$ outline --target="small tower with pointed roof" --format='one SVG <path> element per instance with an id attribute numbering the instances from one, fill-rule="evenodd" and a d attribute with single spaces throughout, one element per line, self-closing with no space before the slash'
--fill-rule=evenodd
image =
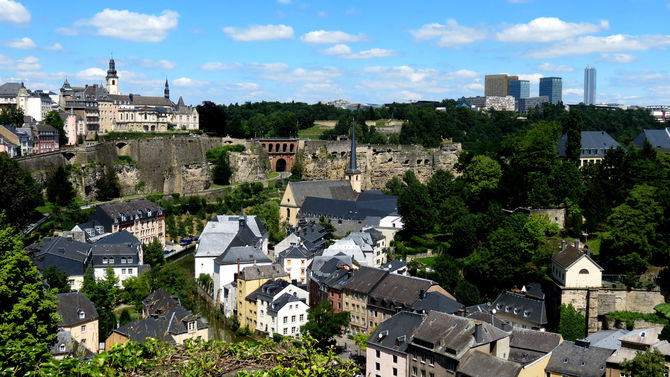
<path id="1" fill-rule="evenodd" d="M 113 58 L 110 58 L 109 64 L 109 68 L 107 72 L 106 81 L 106 88 L 109 94 L 119 94 L 118 85 L 118 79 L 117 72 L 115 68 L 115 62 Z"/>
<path id="2" fill-rule="evenodd" d="M 164 97 L 168 99 L 169 99 L 170 95 L 169 94 L 169 87 L 167 78 L 166 78 L 164 90 Z"/>
<path id="3" fill-rule="evenodd" d="M 345 175 L 347 179 L 350 183 L 353 190 L 357 193 L 361 193 L 362 183 L 362 175 L 361 171 L 357 169 L 356 143 L 355 126 L 355 122 L 352 122 L 351 147 L 349 168 L 345 171 Z"/>

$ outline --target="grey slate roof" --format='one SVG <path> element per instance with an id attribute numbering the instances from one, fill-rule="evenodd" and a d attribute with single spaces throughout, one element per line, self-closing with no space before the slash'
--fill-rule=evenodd
<path id="1" fill-rule="evenodd" d="M 148 96 L 144 96 L 133 94 L 132 97 L 132 104 L 140 106 L 162 106 L 171 108 L 175 105 L 172 102 L 169 98 L 161 97 Z"/>
<path id="2" fill-rule="evenodd" d="M 471 319 L 488 323 L 499 329 L 503 331 L 508 332 L 512 331 L 513 327 L 509 322 L 503 320 L 491 313 L 482 311 L 475 311 L 470 314 L 467 308 L 466 310 L 469 314 L 466 316 Z"/>
<path id="3" fill-rule="evenodd" d="M 521 328 L 513 328 L 510 340 L 510 349 L 509 360 L 525 365 L 533 362 L 550 352 L 561 343 L 562 338 L 560 334 Z"/>
<path id="4" fill-rule="evenodd" d="M 130 245 L 134 247 L 141 246 L 141 242 L 131 233 L 124 229 L 118 232 L 112 233 L 106 236 L 99 239 L 95 243 L 99 245 L 106 244 L 112 245 L 113 244 L 123 244 Z"/>
<path id="5" fill-rule="evenodd" d="M 60 328 L 57 334 L 56 340 L 51 344 L 49 349 L 52 356 L 56 356 L 71 357 L 75 357 L 86 360 L 91 359 L 94 355 L 94 353 L 74 339 L 70 333 L 67 330 Z M 64 347 L 63 351 L 59 348 L 62 344 Z"/>
<path id="6" fill-rule="evenodd" d="M 586 347 L 577 345 L 571 341 L 565 341 L 553 350 L 553 351 L 547 366 L 545 370 L 561 374 L 584 377 L 600 377 L 605 375 L 606 361 L 613 352 L 613 350 L 592 346 Z"/>
<path id="7" fill-rule="evenodd" d="M 488 377 L 492 376 L 501 377 L 517 377 L 522 368 L 522 366 L 518 364 L 477 350 L 466 355 L 459 364 L 457 370 L 457 375 L 465 377 Z"/>
<path id="8" fill-rule="evenodd" d="M 356 200 L 356 194 L 353 190 L 349 181 L 345 180 L 323 180 L 319 181 L 289 182 L 288 187 L 290 187 L 294 197 L 295 203 L 299 206 L 303 205 L 305 198 L 309 196 L 314 197 L 340 200 L 347 201 L 352 201 Z"/>
<path id="9" fill-rule="evenodd" d="M 547 318 L 545 304 L 544 300 L 540 300 L 527 295 L 522 292 L 507 291 L 500 294 L 494 302 L 493 305 L 497 312 L 498 313 L 515 317 L 521 320 L 529 321 L 535 323 L 540 327 L 547 324 Z"/>
<path id="10" fill-rule="evenodd" d="M 578 260 L 584 255 L 592 262 L 602 271 L 604 269 L 598 265 L 590 256 L 579 250 L 572 245 L 568 244 L 564 249 L 555 255 L 552 259 L 565 269 L 569 267 Z"/>
<path id="11" fill-rule="evenodd" d="M 266 301 L 272 301 L 273 297 L 277 294 L 292 283 L 288 281 L 281 279 L 271 279 L 262 284 L 261 286 L 251 293 L 246 297 L 247 300 L 255 302 L 258 298 L 263 299 Z"/>
<path id="12" fill-rule="evenodd" d="M 312 259 L 316 255 L 308 250 L 308 249 L 301 245 L 294 245 L 279 253 L 277 261 L 282 264 L 285 259 Z"/>
<path id="13" fill-rule="evenodd" d="M 276 264 L 272 264 L 268 265 L 256 266 L 251 266 L 243 268 L 237 278 L 246 281 L 262 279 L 270 279 L 284 277 L 288 277 L 288 273 L 286 273 L 280 265 Z"/>
<path id="14" fill-rule="evenodd" d="M 271 313 L 276 314 L 280 310 L 286 305 L 293 302 L 302 302 L 306 304 L 304 299 L 301 299 L 288 293 L 284 293 L 284 294 L 274 301 L 269 305 L 267 310 L 269 315 Z"/>
<path id="15" fill-rule="evenodd" d="M 665 151 L 670 151 L 670 127 L 660 129 L 645 129 L 635 138 L 633 142 L 638 148 L 642 148 L 645 140 L 648 140 L 654 149 L 659 149 Z"/>
<path id="16" fill-rule="evenodd" d="M 621 347 L 621 342 L 619 339 L 625 335 L 628 334 L 629 330 L 623 329 L 614 329 L 612 330 L 602 330 L 596 333 L 590 335 L 586 338 L 592 346 L 614 350 L 615 350 Z"/>
<path id="17" fill-rule="evenodd" d="M 120 200 L 96 206 L 95 212 L 90 216 L 89 221 L 96 221 L 104 226 L 106 232 L 112 232 L 112 224 L 130 224 L 134 222 L 135 218 L 144 219 L 153 218 L 163 215 L 163 209 L 156 204 L 146 199 L 135 199 L 128 201 Z M 121 216 L 125 216 L 125 220 L 121 220 Z M 151 214 L 149 217 L 149 211 Z"/>
<path id="18" fill-rule="evenodd" d="M 392 260 L 381 266 L 381 268 L 388 271 L 393 273 L 394 272 L 401 270 L 407 267 L 407 262 L 400 260 Z"/>
<path id="19" fill-rule="evenodd" d="M 145 342 L 147 338 L 154 338 L 174 344 L 174 340 L 168 331 L 169 321 L 163 317 L 159 318 L 148 317 L 148 318 L 137 320 L 129 323 L 114 330 L 116 332 L 125 336 L 131 340 L 140 343 Z"/>
<path id="20" fill-rule="evenodd" d="M 178 296 L 170 294 L 168 291 L 163 288 L 159 288 L 153 292 L 142 301 L 145 313 L 149 316 L 155 317 L 166 316 L 177 306 L 181 306 Z"/>
<path id="21" fill-rule="evenodd" d="M 99 244 L 97 243 L 92 245 L 92 265 L 95 267 L 137 267 L 140 265 L 138 250 L 126 244 Z M 122 263 L 123 257 L 128 258 L 132 258 L 132 262 Z M 108 262 L 104 263 L 105 258 L 107 258 Z M 109 259 L 109 258 L 113 258 L 113 262 Z"/>
<path id="22" fill-rule="evenodd" d="M 461 309 L 465 309 L 465 306 L 455 300 L 440 293 L 434 291 L 425 293 L 423 297 L 421 297 L 412 305 L 412 309 L 420 313 L 426 313 L 430 311 L 436 311 L 449 314 L 455 314 Z"/>
<path id="23" fill-rule="evenodd" d="M 332 273 L 338 269 L 338 266 L 345 266 L 352 267 L 352 260 L 351 256 L 340 254 L 342 255 L 324 256 L 315 256 L 312 262 L 308 267 L 311 273 L 311 279 L 319 281 L 322 281 L 328 278 Z"/>
<path id="24" fill-rule="evenodd" d="M 425 292 L 436 283 L 430 280 L 395 274 L 387 274 L 381 282 L 379 282 L 369 294 L 368 305 L 370 305 L 387 308 L 396 308 L 400 307 L 409 308 L 414 304 L 421 295 L 421 291 Z"/>
<path id="25" fill-rule="evenodd" d="M 423 315 L 406 311 L 401 311 L 378 325 L 374 332 L 370 336 L 367 341 L 367 345 L 372 345 L 399 352 L 406 352 L 407 344 L 413 333 L 415 328 L 423 321 Z"/>
<path id="26" fill-rule="evenodd" d="M 221 265 L 226 265 L 237 264 L 239 258 L 240 263 L 271 263 L 271 261 L 266 254 L 264 254 L 262 250 L 256 247 L 250 246 L 235 246 L 229 248 L 214 260 L 215 263 Z"/>
<path id="27" fill-rule="evenodd" d="M 62 293 L 57 295 L 57 311 L 61 319 L 60 326 L 67 327 L 77 326 L 76 325 L 93 321 L 98 319 L 98 313 L 92 301 L 86 297 L 82 292 L 71 292 L 69 293 Z M 81 312 L 83 314 L 83 318 L 79 318 Z"/>
<path id="28" fill-rule="evenodd" d="M 29 256 L 35 265 L 42 271 L 51 265 L 55 265 L 59 271 L 66 273 L 70 276 L 77 275 L 84 275 L 86 269 L 91 260 L 91 245 L 73 240 L 71 238 L 57 237 L 45 237 L 42 241 L 31 245 L 27 248 Z"/>
<path id="29" fill-rule="evenodd" d="M 195 255 L 197 257 L 214 257 L 222 255 L 228 248 L 236 246 L 260 246 L 261 241 L 267 236 L 267 232 L 259 220 L 257 216 L 231 216 L 224 215 L 217 216 L 208 222 L 199 238 Z"/>
<path id="30" fill-rule="evenodd" d="M 298 216 L 313 217 L 317 217 L 321 216 L 344 219 L 359 220 L 361 221 L 369 217 L 382 217 L 397 213 L 397 197 L 393 196 L 375 196 L 369 199 L 353 201 L 349 200 L 341 200 L 319 197 L 308 196 L 304 200 Z"/>
<path id="31" fill-rule="evenodd" d="M 23 83 L 8 82 L 1 85 L 0 86 L 0 97 L 15 97 L 17 96 L 20 89 L 24 87 Z"/>
<path id="32" fill-rule="evenodd" d="M 381 269 L 363 266 L 356 270 L 351 271 L 351 276 L 343 285 L 343 289 L 352 292 L 360 293 L 365 295 L 369 294 L 374 289 L 387 277 L 388 273 L 387 271 Z"/>
<path id="33" fill-rule="evenodd" d="M 582 152 L 581 157 L 604 157 L 607 150 L 618 147 L 619 143 L 615 140 L 607 133 L 603 131 L 581 131 L 581 146 Z M 567 142 L 567 134 L 564 134 L 558 141 L 557 150 L 560 157 L 565 157 L 566 146 Z M 584 153 L 584 150 L 595 150 L 595 153 Z"/>
<path id="34" fill-rule="evenodd" d="M 457 360 L 461 358 L 467 350 L 496 341 L 509 336 L 509 334 L 492 326 L 487 323 L 478 322 L 468 318 L 437 312 L 430 312 L 423 320 L 421 324 L 417 327 L 411 340 L 411 345 L 430 350 L 434 352 L 446 355 Z"/>

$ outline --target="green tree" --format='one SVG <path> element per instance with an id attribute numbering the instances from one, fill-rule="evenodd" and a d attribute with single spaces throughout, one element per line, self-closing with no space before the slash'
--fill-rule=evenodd
<path id="1" fill-rule="evenodd" d="M 24 119 L 24 115 L 23 110 L 19 107 L 8 106 L 4 107 L 0 111 L 0 124 L 4 125 L 8 125 L 16 127 L 22 127 Z"/>
<path id="2" fill-rule="evenodd" d="M 398 196 L 402 190 L 404 186 L 402 181 L 397 177 L 393 177 L 386 183 L 384 191 L 385 194 Z"/>
<path id="3" fill-rule="evenodd" d="M 303 178 L 303 165 L 302 160 L 303 159 L 298 156 L 295 161 L 290 171 L 291 175 L 290 180 L 293 181 L 301 181 Z"/>
<path id="4" fill-rule="evenodd" d="M 566 129 L 567 137 L 565 154 L 567 159 L 575 164 L 579 164 L 581 153 L 581 140 L 582 124 L 581 113 L 578 111 L 570 111 L 570 112 L 565 122 L 564 128 Z"/>
<path id="5" fill-rule="evenodd" d="M 621 372 L 627 375 L 637 377 L 664 377 L 667 373 L 667 368 L 665 364 L 665 359 L 662 353 L 657 350 L 646 349 L 645 351 L 637 351 L 635 357 L 631 360 L 627 360 L 621 363 Z"/>
<path id="6" fill-rule="evenodd" d="M 126 308 L 124 308 L 120 314 L 119 319 L 119 325 L 122 326 L 123 326 L 128 323 L 132 322 L 132 317 L 131 319 L 130 311 Z"/>
<path id="7" fill-rule="evenodd" d="M 365 351 L 367 347 L 367 342 L 372 332 L 374 332 L 374 328 L 368 333 L 361 333 L 363 332 L 358 333 L 353 336 L 354 343 L 358 346 L 361 351 Z"/>
<path id="8" fill-rule="evenodd" d="M 268 231 L 269 241 L 274 244 L 279 242 L 286 237 L 286 233 L 280 224 L 279 211 L 279 202 L 275 200 L 271 200 L 260 204 L 255 205 L 246 212 L 249 214 L 258 216 L 261 222 Z"/>
<path id="9" fill-rule="evenodd" d="M 664 341 L 662 340 L 670 341 L 670 325 L 666 324 L 663 328 L 661 332 L 658 337 L 659 341 Z"/>
<path id="10" fill-rule="evenodd" d="M 320 343 L 327 342 L 335 336 L 341 335 L 345 327 L 349 324 L 350 318 L 350 313 L 346 311 L 335 313 L 331 302 L 327 300 L 323 300 L 315 307 L 308 309 L 308 322 L 302 328 L 302 333 L 308 333 Z"/>
<path id="11" fill-rule="evenodd" d="M 408 234 L 422 234 L 432 232 L 436 223 L 437 212 L 427 187 L 420 182 L 418 180 L 412 171 L 407 171 L 402 179 L 408 184 L 401 192 L 398 198 L 398 212 L 402 215 L 404 224 L 404 231 Z"/>
<path id="12" fill-rule="evenodd" d="M 586 320 L 585 316 L 576 310 L 574 308 L 572 304 L 567 305 L 561 304 L 560 308 L 558 332 L 562 335 L 564 339 L 572 341 L 583 338 L 586 333 Z"/>
<path id="13" fill-rule="evenodd" d="M 51 265 L 44 269 L 42 273 L 43 280 L 49 285 L 50 289 L 56 289 L 58 293 L 65 293 L 70 292 L 70 287 L 68 283 L 68 274 L 60 271 L 55 265 Z"/>
<path id="14" fill-rule="evenodd" d="M 59 145 L 64 146 L 68 144 L 68 136 L 64 129 L 64 121 L 57 110 L 53 110 L 46 114 L 43 122 L 53 127 L 58 131 L 59 135 Z"/>
<path id="15" fill-rule="evenodd" d="M 158 238 L 154 238 L 149 244 L 144 244 L 142 245 L 144 256 L 144 263 L 151 265 L 152 268 L 155 268 L 159 266 L 164 263 L 164 252 L 163 247 L 161 243 Z"/>
<path id="16" fill-rule="evenodd" d="M 72 185 L 68 179 L 68 173 L 63 166 L 59 166 L 47 180 L 47 198 L 53 205 L 65 207 L 76 197 L 76 193 Z"/>
<path id="17" fill-rule="evenodd" d="M 463 179 L 466 184 L 467 195 L 471 203 L 486 203 L 497 191 L 500 179 L 502 175 L 502 170 L 500 164 L 488 156 L 480 155 L 474 157 L 471 161 L 465 168 L 463 172 Z"/>
<path id="18" fill-rule="evenodd" d="M 103 339 L 110 335 L 114 328 L 116 328 L 116 317 L 114 313 L 114 309 L 118 302 L 121 293 L 117 287 L 119 280 L 111 267 L 106 270 L 104 278 L 96 280 L 93 268 L 89 267 L 85 273 L 83 282 L 82 293 L 88 297 L 94 304 L 99 314 L 99 330 L 100 338 Z"/>
<path id="19" fill-rule="evenodd" d="M 120 197 L 120 186 L 118 178 L 115 170 L 113 166 L 107 166 L 104 173 L 102 178 L 100 178 L 96 184 L 97 192 L 97 199 L 101 201 L 106 201 Z"/>
<path id="20" fill-rule="evenodd" d="M 12 160 L 4 153 L 0 153 L 0 199 L 0 212 L 4 212 L 6 217 L 5 220 L 10 224 L 21 228 L 29 223 L 35 208 L 43 203 L 42 192 L 42 188 L 32 177 L 29 173 L 21 168 L 16 161 Z"/>
<path id="21" fill-rule="evenodd" d="M 229 157 L 227 152 L 223 152 L 225 153 L 220 154 L 216 161 L 214 168 L 212 172 L 212 178 L 214 183 L 220 185 L 229 185 L 233 173 L 230 167 L 229 162 Z"/>
<path id="22" fill-rule="evenodd" d="M 39 361 L 48 356 L 48 347 L 55 338 L 60 318 L 56 312 L 56 301 L 55 296 L 45 290 L 39 272 L 24 251 L 21 238 L 14 229 L 5 222 L 4 215 L 0 215 L 0 319 L 0 354 L 5 354 L 6 359 L 0 362 L 4 371 L 9 370 L 3 368 L 15 368 L 14 372 L 8 372 L 14 375 L 22 375 Z"/>
<path id="23" fill-rule="evenodd" d="M 470 306 L 479 304 L 483 301 L 480 296 L 478 288 L 473 284 L 465 280 L 461 280 L 456 287 L 454 294 L 458 302 L 466 306 Z"/>

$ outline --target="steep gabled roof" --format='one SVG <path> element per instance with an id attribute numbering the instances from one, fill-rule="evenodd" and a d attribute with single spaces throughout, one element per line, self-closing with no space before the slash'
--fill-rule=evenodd
<path id="1" fill-rule="evenodd" d="M 334 199 L 348 201 L 355 201 L 357 196 L 351 186 L 350 182 L 346 180 L 323 180 L 321 181 L 313 181 L 289 182 L 287 189 L 290 189 L 293 195 L 295 202 L 298 206 L 302 205 L 306 197 L 310 196 L 320 198 Z"/>
<path id="2" fill-rule="evenodd" d="M 522 369 L 522 366 L 518 364 L 477 350 L 469 353 L 462 359 L 458 366 L 457 370 L 458 376 L 469 377 L 487 377 L 491 376 L 502 377 L 517 377 Z"/>
<path id="3" fill-rule="evenodd" d="M 666 151 L 670 150 L 670 127 L 662 129 L 644 129 L 636 138 L 633 142 L 637 147 L 642 148 L 645 140 L 649 141 L 653 148 Z"/>
<path id="4" fill-rule="evenodd" d="M 144 309 L 148 316 L 155 317 L 162 317 L 166 316 L 177 306 L 181 306 L 178 296 L 170 294 L 168 291 L 163 288 L 159 288 L 153 292 L 142 301 Z"/>
<path id="5" fill-rule="evenodd" d="M 297 302 L 303 302 L 303 304 L 307 305 L 304 300 L 290 294 L 285 293 L 269 305 L 267 310 L 269 315 L 271 313 L 275 314 L 281 310 L 284 306 L 290 303 Z"/>
<path id="6" fill-rule="evenodd" d="M 515 292 L 507 291 L 500 294 L 496 299 L 493 304 L 498 313 L 515 317 L 522 320 L 533 322 L 541 326 L 547 324 L 547 318 L 544 300 L 537 299 L 529 296 L 521 292 Z"/>
<path id="7" fill-rule="evenodd" d="M 237 246 L 228 248 L 223 254 L 214 259 L 215 264 L 226 265 L 237 264 L 239 260 L 240 264 L 258 263 L 271 263 L 271 261 L 267 255 L 259 248 L 252 246 Z"/>
<path id="8" fill-rule="evenodd" d="M 343 285 L 343 289 L 351 292 L 360 293 L 367 296 L 385 277 L 388 273 L 387 271 L 380 269 L 365 266 L 351 272 L 351 276 Z"/>
<path id="9" fill-rule="evenodd" d="M 546 368 L 547 371 L 551 371 L 556 373 L 584 377 L 600 377 L 605 375 L 606 361 L 614 351 L 612 350 L 591 346 L 580 346 L 571 341 L 565 341 L 552 351 L 552 355 Z"/>
<path id="10" fill-rule="evenodd" d="M 368 304 L 379 306 L 391 306 L 395 307 L 402 306 L 408 308 L 417 301 L 420 296 L 422 291 L 427 292 L 430 287 L 437 284 L 430 280 L 414 277 L 406 276 L 395 274 L 387 274 L 381 282 L 379 282 L 369 294 L 369 300 Z"/>
<path id="11" fill-rule="evenodd" d="M 399 352 L 405 352 L 408 343 L 415 329 L 423 321 L 423 315 L 406 311 L 401 311 L 378 325 L 374 332 L 370 336 L 367 341 L 367 345 L 372 345 Z"/>
<path id="12" fill-rule="evenodd" d="M 76 325 L 93 321 L 98 319 L 98 313 L 92 301 L 86 297 L 82 292 L 71 292 L 69 293 L 62 293 L 57 295 L 57 311 L 61 319 L 60 326 L 65 327 L 71 327 Z M 84 318 L 79 318 L 81 314 Z"/>
<path id="13" fill-rule="evenodd" d="M 561 335 L 554 333 L 514 327 L 512 333 L 510 340 L 510 349 L 509 360 L 525 365 L 531 363 L 549 353 L 561 343 L 562 339 Z"/>
<path id="14" fill-rule="evenodd" d="M 249 266 L 242 269 L 237 279 L 248 281 L 252 280 L 265 279 L 274 279 L 284 277 L 288 277 L 288 273 L 286 273 L 280 265 L 276 264 L 268 264 L 270 265 L 253 266 Z"/>
<path id="15" fill-rule="evenodd" d="M 91 259 L 91 245 L 63 237 L 45 237 L 42 241 L 31 245 L 27 247 L 28 252 L 31 259 L 41 271 L 52 265 L 56 266 L 58 270 L 71 276 L 84 274 L 87 266 Z"/>
<path id="16" fill-rule="evenodd" d="M 449 314 L 457 313 L 461 309 L 465 309 L 465 306 L 457 301 L 438 292 L 433 291 L 425 293 L 423 297 L 421 297 L 412 305 L 412 309 L 421 313 L 427 313 L 430 311 L 436 311 Z"/>
<path id="17" fill-rule="evenodd" d="M 568 244 L 564 249 L 555 255 L 552 259 L 556 262 L 561 266 L 566 269 L 573 265 L 576 262 L 583 257 L 587 258 L 596 266 L 602 271 L 605 270 L 597 264 L 588 254 L 584 253 L 573 246 Z"/>

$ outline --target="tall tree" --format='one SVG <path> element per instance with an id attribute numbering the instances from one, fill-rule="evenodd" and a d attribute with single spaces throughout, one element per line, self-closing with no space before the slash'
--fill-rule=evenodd
<path id="1" fill-rule="evenodd" d="M 212 178 L 214 183 L 220 185 L 229 185 L 233 173 L 229 163 L 229 156 L 227 150 L 219 155 L 216 161 L 214 168 L 212 172 Z"/>
<path id="2" fill-rule="evenodd" d="M 13 225 L 21 227 L 29 223 L 35 208 L 43 202 L 41 190 L 41 186 L 35 181 L 29 173 L 21 168 L 17 162 L 11 159 L 5 153 L 0 153 L 0 199 L 0 212 L 4 212 L 6 216 L 6 220 Z"/>
<path id="3" fill-rule="evenodd" d="M 152 268 L 156 268 L 165 262 L 164 255 L 163 246 L 157 238 L 155 238 L 148 244 L 144 244 L 142 245 L 144 257 L 144 263 L 151 265 Z"/>
<path id="4" fill-rule="evenodd" d="M 38 270 L 23 250 L 23 243 L 20 237 L 12 227 L 6 224 L 4 216 L 0 214 L 0 348 L 5 347 L 0 353 L 8 352 L 4 356 L 3 368 L 16 368 L 12 375 L 22 375 L 40 360 L 48 355 L 48 346 L 55 338 L 57 332 L 59 317 L 56 311 L 56 301 L 54 295 L 45 290 Z"/>
<path id="5" fill-rule="evenodd" d="M 324 300 L 319 303 L 316 307 L 308 309 L 308 322 L 302 328 L 302 333 L 308 333 L 321 343 L 326 342 L 334 337 L 342 334 L 345 327 L 349 324 L 350 318 L 350 313 L 345 311 L 336 313 L 330 301 Z"/>
<path id="6" fill-rule="evenodd" d="M 586 320 L 585 316 L 576 310 L 574 308 L 572 304 L 567 305 L 561 303 L 559 315 L 559 325 L 558 332 L 562 335 L 565 340 L 573 341 L 584 337 L 586 333 Z"/>
<path id="7" fill-rule="evenodd" d="M 106 167 L 103 177 L 96 182 L 97 194 L 97 199 L 101 201 L 106 201 L 120 197 L 120 186 L 118 178 L 115 171 L 114 166 L 110 166 L 112 165 Z"/>
<path id="8" fill-rule="evenodd" d="M 24 114 L 22 108 L 16 107 L 8 106 L 10 107 L 4 107 L 0 112 L 0 125 L 8 125 L 16 127 L 22 127 L 24 119 Z"/>
<path id="9" fill-rule="evenodd" d="M 66 135 L 64 128 L 64 122 L 57 110 L 53 110 L 46 114 L 43 122 L 53 127 L 58 131 L 59 135 L 59 145 L 63 146 L 67 145 L 68 141 L 68 135 Z"/>
<path id="10" fill-rule="evenodd" d="M 56 289 L 60 293 L 65 293 L 70 292 L 70 287 L 68 283 L 68 274 L 60 271 L 55 264 L 45 268 L 42 274 L 44 280 L 49 286 L 52 290 Z"/>
<path id="11" fill-rule="evenodd" d="M 401 192 L 398 198 L 398 212 L 402 215 L 405 228 L 403 229 L 409 234 L 421 234 L 433 231 L 436 221 L 437 212 L 432 201 L 428 188 L 419 181 L 412 171 L 407 171 L 403 178 L 407 185 Z"/>
<path id="12" fill-rule="evenodd" d="M 581 151 L 581 143 L 582 121 L 581 113 L 576 110 L 570 112 L 565 121 L 565 125 L 564 127 L 567 134 L 566 149 L 566 158 L 576 164 L 580 161 Z"/>
<path id="13" fill-rule="evenodd" d="M 621 372 L 629 376 L 642 377 L 664 377 L 667 373 L 667 368 L 665 364 L 665 359 L 662 353 L 656 349 L 652 351 L 649 348 L 644 351 L 637 351 L 635 357 L 631 360 L 627 360 L 621 363 Z"/>
<path id="14" fill-rule="evenodd" d="M 68 178 L 68 173 L 63 166 L 59 166 L 50 176 L 47 181 L 47 199 L 53 204 L 59 206 L 66 206 L 75 198 L 76 194 L 74 189 Z"/>
<path id="15" fill-rule="evenodd" d="M 113 310 L 114 310 L 120 296 L 119 290 L 117 287 L 119 281 L 111 267 L 107 269 L 103 278 L 99 279 L 95 279 L 93 268 L 89 267 L 85 273 L 83 282 L 82 293 L 88 297 L 94 304 L 99 315 L 99 333 L 101 339 L 105 339 L 116 327 L 116 318 Z"/>

